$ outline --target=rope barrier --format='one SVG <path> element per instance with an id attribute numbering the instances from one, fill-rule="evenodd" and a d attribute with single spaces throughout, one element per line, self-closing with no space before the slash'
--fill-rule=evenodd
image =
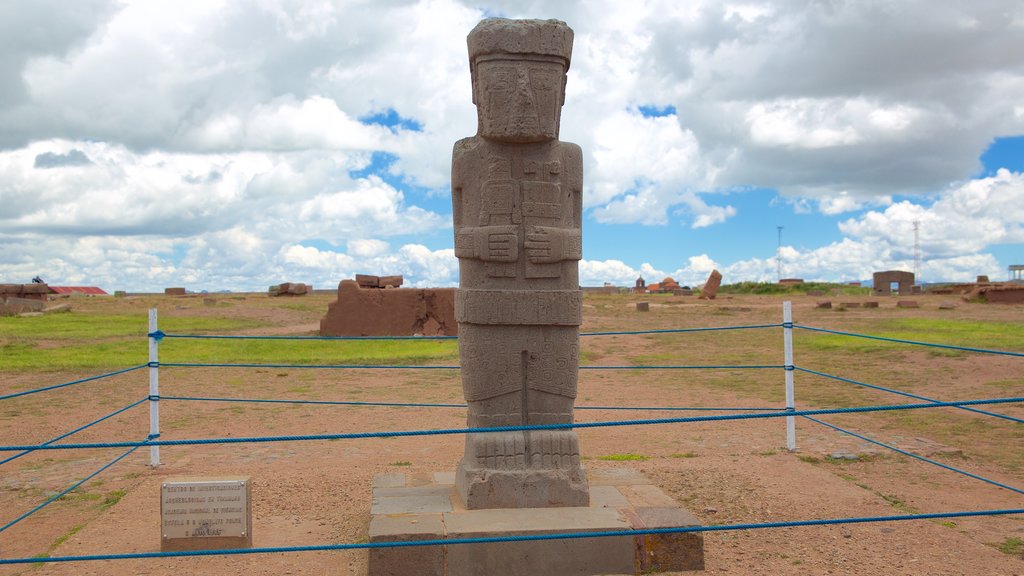
<path id="1" fill-rule="evenodd" d="M 470 428 L 328 434 L 257 437 L 163 440 L 148 442 L 114 442 L 41 445 L 22 445 L 0 446 L 0 451 L 43 450 L 155 446 L 192 445 L 298 441 L 430 436 L 478 433 L 599 428 L 608 427 L 744 420 L 766 418 L 878 412 L 935 408 L 965 405 L 1024 403 L 1024 397 L 1007 398 L 983 399 L 950 402 L 853 407 L 809 410 L 785 410 L 767 413 L 737 414 L 617 421 L 581 422 L 557 424 Z"/>
<path id="2" fill-rule="evenodd" d="M 113 460 L 91 474 L 59 493 L 53 496 L 34 508 L 8 523 L 0 528 L 1 533 L 54 501 L 62 497 L 104 471 L 123 459 L 145 444 L 140 442 L 137 446 L 134 446 Z"/>
<path id="3" fill-rule="evenodd" d="M 1019 357 L 1024 357 L 1024 353 L 986 349 L 933 343 L 877 336 L 860 334 L 794 324 L 794 328 L 845 336 L 921 346 L 972 352 Z"/>
<path id="4" fill-rule="evenodd" d="M 856 433 L 808 416 L 804 416 L 804 418 L 818 424 L 882 447 L 956 473 L 994 485 L 1020 494 L 1024 494 L 1024 490 L 1020 489 L 959 469 L 899 448 L 870 438 L 866 436 Z"/>
<path id="5" fill-rule="evenodd" d="M 367 340 L 453 340 L 459 338 L 455 336 L 436 335 L 410 336 L 312 336 L 290 335 L 207 335 L 185 334 L 171 334 L 158 331 L 147 334 L 148 336 L 159 340 L 165 338 L 192 339 L 233 339 L 256 340 L 294 340 L 315 341 L 319 340 L 326 341 Z"/>
<path id="6" fill-rule="evenodd" d="M 124 412 L 146 401 L 149 398 L 143 398 L 127 406 L 71 431 L 54 438 L 42 444 L 48 445 L 70 436 Z M 32 452 L 28 450 L 0 461 L 0 465 L 2 465 Z"/>
<path id="7" fill-rule="evenodd" d="M 192 339 L 240 339 L 263 340 L 304 340 L 311 341 L 322 340 L 326 341 L 365 340 L 447 340 L 458 339 L 458 336 L 431 336 L 427 335 L 419 336 L 326 336 L 274 335 L 209 335 L 187 334 L 174 334 L 155 331 L 146 336 L 160 340 L 167 338 Z M 755 325 L 697 328 L 624 331 L 580 332 L 580 337 L 619 335 L 643 335 L 738 330 L 752 329 L 775 328 L 783 326 L 782 324 L 764 324 Z"/>
<path id="8" fill-rule="evenodd" d="M 186 363 L 162 362 L 150 364 L 161 367 L 200 368 L 263 368 L 286 369 L 430 369 L 461 370 L 461 366 L 455 365 L 376 365 L 372 364 L 334 365 L 294 364 L 223 363 Z M 577 367 L 581 370 L 639 370 L 643 369 L 662 370 L 726 369 L 783 369 L 784 365 L 650 365 L 646 366 L 614 365 L 605 366 L 599 365 L 586 365 Z"/>
<path id="9" fill-rule="evenodd" d="M 304 404 L 321 405 L 365 406 L 374 407 L 414 407 L 447 408 L 467 408 L 467 404 L 431 403 L 364 402 L 356 401 L 327 401 L 276 399 L 248 399 L 213 397 L 195 397 L 161 396 L 161 400 L 260 403 Z M 744 411 L 767 410 L 785 410 L 785 408 L 759 407 L 662 407 L 640 406 L 575 406 L 574 410 L 643 411 Z"/>
<path id="10" fill-rule="evenodd" d="M 843 382 L 865 387 L 898 395 L 931 402 L 939 402 L 938 400 L 910 393 L 861 382 L 850 379 L 796 366 L 795 369 L 811 374 Z M 1024 419 L 998 413 L 967 407 L 958 406 L 957 408 L 985 415 L 1003 419 L 1019 423 L 1024 423 Z"/>
<path id="11" fill-rule="evenodd" d="M 632 536 L 784 528 L 900 521 L 923 520 L 1024 514 L 1024 509 L 995 509 L 978 511 L 929 513 L 887 516 L 856 517 L 723 525 L 689 526 L 611 531 L 516 535 L 512 536 L 400 541 L 396 542 L 372 542 L 281 547 L 129 553 L 73 556 L 0 559 L 0 564 L 48 563 L 105 560 L 119 560 L 198 556 L 208 556 L 303 552 L 448 545 L 480 544 Z"/>
<path id="12" fill-rule="evenodd" d="M 104 374 L 99 375 L 61 384 L 15 393 L 0 396 L 0 400 L 4 400 L 51 390 L 70 386 L 113 376 L 148 367 L 148 363 L 137 366 Z"/>

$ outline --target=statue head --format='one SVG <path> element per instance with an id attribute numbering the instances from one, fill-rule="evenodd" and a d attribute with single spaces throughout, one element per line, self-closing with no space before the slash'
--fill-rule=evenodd
<path id="1" fill-rule="evenodd" d="M 493 140 L 524 143 L 558 139 L 561 107 L 564 101 L 566 74 L 569 67 L 574 32 L 563 22 L 556 20 L 515 20 L 492 18 L 481 21 L 467 37 L 473 86 L 473 101 L 478 111 L 478 135 Z"/>

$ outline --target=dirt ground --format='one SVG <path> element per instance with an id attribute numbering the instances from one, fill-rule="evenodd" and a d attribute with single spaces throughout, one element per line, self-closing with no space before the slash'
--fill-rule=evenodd
<path id="1" fill-rule="evenodd" d="M 784 418 L 585 429 L 578 432 L 586 469 L 635 467 L 709 525 L 995 509 L 1024 508 L 1022 495 L 892 453 L 802 419 L 797 420 L 798 452 L 786 451 Z M 0 534 L 0 558 L 151 552 L 160 550 L 159 483 L 170 476 L 246 475 L 252 478 L 254 547 L 266 547 L 365 542 L 370 514 L 370 486 L 374 474 L 454 470 L 463 448 L 461 435 L 406 438 L 162 447 L 160 467 L 150 468 L 148 449 L 139 449 L 77 490 Z M 1023 575 L 1024 556 L 997 550 L 998 544 L 1024 538 L 1024 515 L 707 533 L 705 539 L 707 574 Z M 160 374 L 162 396 L 178 396 L 414 402 L 463 402 L 458 375 L 450 371 L 164 368 Z M 169 401 L 161 402 L 162 439 L 264 436 L 464 427 L 464 409 L 360 407 Z M 827 421 L 1011 486 L 1024 488 L 1024 426 L 941 407 L 921 416 L 874 414 L 822 417 Z M 916 350 L 859 354 L 800 349 L 799 341 L 808 333 L 797 330 L 797 364 L 907 390 L 947 400 L 1024 395 L 1021 359 L 976 355 L 942 356 Z M 581 370 L 577 406 L 782 407 L 782 370 L 651 371 L 635 370 Z M 0 574 L 153 575 L 207 574 L 294 575 L 365 575 L 368 553 L 360 550 L 0 566 Z M 781 329 L 746 332 L 584 338 L 582 364 L 782 364 Z M 57 391 L 4 401 L 0 406 L 0 444 L 42 442 L 147 395 L 148 377 L 144 370 Z M 635 296 L 587 296 L 583 331 L 654 329 L 781 322 L 781 297 L 736 296 L 705 303 L 692 298 L 651 298 L 650 313 L 634 312 Z M 254 295 L 229 307 L 204 306 L 200 298 L 158 298 L 75 302 L 75 313 L 137 311 L 143 323 L 147 306 L 158 306 L 162 315 L 211 315 L 259 318 L 271 324 L 248 333 L 311 334 L 331 297 L 321 294 L 289 301 Z M 36 452 L 0 467 L 0 526 L 123 453 L 123 449 Z M 1024 306 L 962 305 L 951 311 L 938 311 L 939 297 L 921 297 L 922 309 L 897 311 L 894 299 L 882 299 L 882 308 L 835 311 L 814 309 L 814 298 L 796 297 L 793 310 L 797 323 L 857 331 L 893 315 L 1024 322 Z M 796 374 L 798 408 L 908 402 L 904 399 Z M 72 437 L 74 441 L 141 440 L 149 428 L 144 404 Z M 677 413 L 580 409 L 575 416 L 583 422 L 723 413 L 716 411 Z M 91 373 L 4 373 L 0 394 L 14 386 L 59 383 Z M 1021 418 L 1024 405 L 982 407 Z"/>

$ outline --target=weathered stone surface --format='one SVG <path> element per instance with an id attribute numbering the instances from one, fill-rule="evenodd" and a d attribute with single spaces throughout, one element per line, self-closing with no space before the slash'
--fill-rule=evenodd
<path id="1" fill-rule="evenodd" d="M 879 302 L 875 301 L 867 301 L 862 303 L 863 308 L 878 308 L 879 306 Z"/>
<path id="2" fill-rule="evenodd" d="M 45 314 L 59 313 L 63 313 L 70 312 L 72 308 L 71 304 L 63 303 L 43 308 L 42 311 Z"/>
<path id="3" fill-rule="evenodd" d="M 268 294 L 270 296 L 302 296 L 310 292 L 310 287 L 303 283 L 291 283 L 289 282 L 269 287 Z"/>
<path id="4" fill-rule="evenodd" d="M 905 296 L 914 293 L 914 286 L 915 278 L 913 273 L 902 271 L 885 271 L 873 273 L 873 293 L 878 296 L 887 296 L 892 294 L 891 283 L 898 283 L 898 293 Z"/>
<path id="5" fill-rule="evenodd" d="M 636 311 L 641 312 L 647 312 L 650 310 L 650 306 L 648 302 L 637 302 L 636 305 Z"/>
<path id="6" fill-rule="evenodd" d="M 445 572 L 445 546 L 419 546 L 404 548 L 374 548 L 369 550 L 369 575 L 374 576 L 443 576 Z M 369 542 L 395 542 L 443 539 L 445 534 L 441 513 L 394 516 L 373 515 L 369 528 Z"/>
<path id="7" fill-rule="evenodd" d="M 832 302 L 829 300 L 822 300 L 824 301 L 820 301 L 816 302 L 816 308 L 823 309 L 831 309 L 832 307 Z"/>
<path id="8" fill-rule="evenodd" d="M 1014 285 L 1003 285 L 999 286 L 988 287 L 984 293 L 986 300 L 990 303 L 1017 304 L 1024 303 L 1024 286 Z"/>
<path id="9" fill-rule="evenodd" d="M 46 304 L 43 300 L 18 297 L 7 297 L 5 300 L 6 305 L 11 308 L 18 311 L 15 313 L 34 312 L 42 312 Z"/>
<path id="10" fill-rule="evenodd" d="M 953 310 L 957 308 L 956 303 L 952 302 L 944 302 L 939 305 L 939 309 L 942 310 Z"/>
<path id="11" fill-rule="evenodd" d="M 338 286 L 338 301 L 329 304 L 328 311 L 320 324 L 320 334 L 326 336 L 364 336 L 455 335 L 457 330 L 454 312 L 455 290 L 450 288 L 426 289 L 396 289 L 392 290 L 362 289 L 354 280 L 343 280 Z"/>
<path id="12" fill-rule="evenodd" d="M 359 274 L 355 274 L 355 282 L 362 288 L 380 288 L 380 278 L 377 276 Z"/>
<path id="13" fill-rule="evenodd" d="M 463 383 L 470 427 L 571 423 L 578 371 L 578 328 L 582 320 L 582 298 L 578 278 L 578 262 L 582 256 L 582 152 L 577 145 L 558 141 L 561 106 L 574 33 L 561 21 L 485 19 L 467 37 L 474 101 L 478 111 L 478 135 L 455 143 L 452 170 L 452 196 L 456 254 L 460 265 L 460 287 L 456 301 Z M 579 460 L 578 438 L 574 430 L 470 434 L 456 476 L 456 486 L 467 508 L 583 506 L 588 502 L 587 484 Z"/>
<path id="14" fill-rule="evenodd" d="M 839 305 L 844 308 L 859 308 L 861 307 L 861 303 L 859 302 L 844 302 Z"/>
<path id="15" fill-rule="evenodd" d="M 381 288 L 396 288 L 401 287 L 404 281 L 403 276 L 399 275 L 394 275 L 390 276 L 383 276 L 379 277 L 378 283 Z"/>
<path id="16" fill-rule="evenodd" d="M 0 284 L 0 302 L 10 298 L 16 298 L 41 301 L 46 301 L 50 290 L 47 284 L 32 283 L 30 284 Z"/>
<path id="17" fill-rule="evenodd" d="M 434 480 L 424 486 L 416 484 L 411 476 L 396 474 L 375 477 L 373 495 L 375 503 L 388 497 L 394 499 L 390 515 L 374 511 L 369 532 L 370 542 L 425 540 L 447 540 L 467 538 L 574 532 L 620 531 L 699 526 L 698 520 L 642 474 L 632 469 L 603 469 L 592 472 L 590 505 L 578 507 L 469 510 L 457 505 L 461 502 L 448 475 L 424 475 Z M 489 576 L 635 574 L 703 569 L 703 536 L 697 532 L 671 534 L 565 539 L 561 540 L 377 549 L 370 551 L 369 572 L 371 576 L 398 574 L 456 576 L 485 574 Z M 445 495 L 456 505 L 446 512 L 424 512 L 414 507 L 423 503 L 422 498 Z"/>
<path id="18" fill-rule="evenodd" d="M 911 300 L 899 300 L 896 305 L 899 308 L 919 308 L 919 302 Z"/>
<path id="19" fill-rule="evenodd" d="M 164 294 L 168 296 L 182 296 L 186 295 L 186 289 L 183 287 L 169 287 L 165 289 Z"/>
<path id="20" fill-rule="evenodd" d="M 713 300 L 715 299 L 722 280 L 722 274 L 716 269 L 711 272 L 711 273 L 701 291 L 700 298 L 705 299 Z"/>

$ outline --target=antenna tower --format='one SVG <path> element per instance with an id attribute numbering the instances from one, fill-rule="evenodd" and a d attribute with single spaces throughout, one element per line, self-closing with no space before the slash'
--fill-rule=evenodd
<path id="1" fill-rule="evenodd" d="M 777 278 L 780 283 L 782 279 L 782 266 L 781 245 L 781 241 L 783 226 L 777 226 L 778 233 L 777 262 Z"/>
<path id="2" fill-rule="evenodd" d="M 914 275 L 916 284 L 922 284 L 919 274 L 920 274 L 920 245 L 919 236 L 920 220 L 913 220 L 914 240 Z"/>

